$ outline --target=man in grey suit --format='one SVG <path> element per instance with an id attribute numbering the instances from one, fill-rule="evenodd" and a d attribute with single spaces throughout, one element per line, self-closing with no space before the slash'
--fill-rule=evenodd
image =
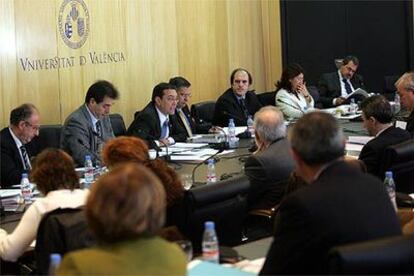
<path id="1" fill-rule="evenodd" d="M 255 154 L 248 158 L 245 163 L 245 173 L 248 177 L 250 181 L 250 190 L 248 196 L 248 207 L 250 210 L 261 209 L 270 209 L 279 204 L 283 196 L 286 184 L 290 174 L 294 167 L 294 162 L 289 152 L 289 144 L 286 138 L 286 128 L 283 117 L 283 113 L 275 107 L 271 106 L 262 107 L 255 115 L 254 122 L 256 144 L 258 148 Z"/>
<path id="2" fill-rule="evenodd" d="M 100 80 L 89 87 L 85 99 L 85 103 L 68 116 L 64 124 L 61 139 L 61 147 L 71 155 L 78 166 L 82 166 L 86 155 L 90 155 L 94 163 L 100 162 L 100 152 L 105 142 L 114 137 L 112 127 L 108 116 L 111 107 L 119 94 L 116 88 L 108 81 Z"/>

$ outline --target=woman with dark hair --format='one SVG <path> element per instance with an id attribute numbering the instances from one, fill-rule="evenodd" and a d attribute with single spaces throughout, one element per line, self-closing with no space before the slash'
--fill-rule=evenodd
<path id="1" fill-rule="evenodd" d="M 168 242 L 156 235 L 163 225 L 165 216 L 165 192 L 158 178 L 148 169 L 140 165 L 132 163 L 125 163 L 111 169 L 108 173 L 100 177 L 92 187 L 86 206 L 86 216 L 90 227 L 99 242 L 98 246 L 67 254 L 57 271 L 57 275 L 186 275 L 186 259 L 183 253 L 177 245 Z"/>
<path id="2" fill-rule="evenodd" d="M 134 137 L 122 136 L 111 140 L 105 144 L 102 153 L 102 158 L 104 163 L 108 168 L 112 168 L 120 164 L 128 162 L 134 162 L 143 165 L 151 170 L 161 181 L 166 193 L 167 217 L 167 221 L 166 226 L 179 224 L 178 219 L 179 214 L 174 215 L 170 214 L 171 212 L 175 213 L 174 209 L 179 213 L 182 209 L 177 207 L 181 205 L 184 193 L 184 189 L 178 176 L 175 171 L 171 168 L 163 161 L 158 159 L 150 160 L 149 157 L 148 146 L 142 139 Z"/>
<path id="3" fill-rule="evenodd" d="M 61 150 L 57 149 L 47 149 L 40 153 L 37 157 L 30 175 L 32 182 L 36 183 L 38 190 L 45 196 L 42 198 L 38 198 L 27 210 L 22 217 L 18 225 L 12 233 L 8 234 L 2 229 L 0 229 L 0 255 L 2 259 L 9 261 L 14 261 L 23 254 L 36 237 L 39 224 L 43 216 L 47 213 L 59 208 L 78 208 L 85 204 L 88 193 L 88 191 L 79 189 L 79 183 L 77 174 L 76 174 L 73 160 L 68 154 Z"/>
<path id="4" fill-rule="evenodd" d="M 277 92 L 275 98 L 276 106 L 282 111 L 284 115 L 287 120 L 292 119 L 297 119 L 303 116 L 308 110 L 313 109 L 314 105 L 314 101 L 307 89 L 304 80 L 304 72 L 303 68 L 299 65 L 294 63 L 289 65 L 284 69 L 282 73 L 281 80 L 277 82 L 276 87 Z"/>

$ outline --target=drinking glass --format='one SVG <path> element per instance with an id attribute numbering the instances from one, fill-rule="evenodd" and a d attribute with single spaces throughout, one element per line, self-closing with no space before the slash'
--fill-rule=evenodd
<path id="1" fill-rule="evenodd" d="M 182 184 L 185 190 L 189 190 L 192 186 L 193 182 L 192 184 L 192 175 L 188 174 L 184 174 L 180 176 L 182 177 L 181 178 Z"/>
<path id="2" fill-rule="evenodd" d="M 176 241 L 176 242 L 180 247 L 186 255 L 187 256 L 187 260 L 189 263 L 192 259 L 193 255 L 193 250 L 191 241 L 187 240 L 178 240 L 180 241 Z"/>

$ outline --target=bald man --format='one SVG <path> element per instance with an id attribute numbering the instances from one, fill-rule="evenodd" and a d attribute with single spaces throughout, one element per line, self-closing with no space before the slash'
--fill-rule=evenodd
<path id="1" fill-rule="evenodd" d="M 289 145 L 286 136 L 286 126 L 283 118 L 283 114 L 280 110 L 273 106 L 267 106 L 260 109 L 256 114 L 254 120 L 255 136 L 255 140 L 258 150 L 250 157 L 246 160 L 245 167 L 245 173 L 249 179 L 251 185 L 248 197 L 249 210 L 260 209 L 270 209 L 278 205 L 283 195 L 288 178 L 294 167 L 294 162 L 289 152 Z"/>
<path id="2" fill-rule="evenodd" d="M 414 137 L 414 71 L 413 71 L 403 74 L 395 84 L 400 97 L 401 105 L 410 111 L 411 111 L 410 115 L 407 121 L 407 125 L 406 125 L 405 129 L 410 132 L 412 137 Z"/>

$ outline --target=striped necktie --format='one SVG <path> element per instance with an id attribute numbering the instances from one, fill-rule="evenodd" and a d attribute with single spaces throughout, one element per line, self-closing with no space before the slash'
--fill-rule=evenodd
<path id="1" fill-rule="evenodd" d="M 183 123 L 184 126 L 187 132 L 189 137 L 192 137 L 193 135 L 191 128 L 191 125 L 190 127 L 188 119 L 181 108 L 180 110 L 179 108 L 178 113 L 180 118 Z"/>
<path id="2" fill-rule="evenodd" d="M 30 161 L 28 156 L 27 151 L 24 145 L 23 144 L 20 148 L 21 154 L 22 154 L 24 169 L 26 170 L 30 170 L 31 168 L 31 166 Z"/>
<path id="3" fill-rule="evenodd" d="M 344 82 L 346 93 L 348 94 L 352 93 L 352 89 L 347 79 L 343 78 L 342 81 Z"/>

